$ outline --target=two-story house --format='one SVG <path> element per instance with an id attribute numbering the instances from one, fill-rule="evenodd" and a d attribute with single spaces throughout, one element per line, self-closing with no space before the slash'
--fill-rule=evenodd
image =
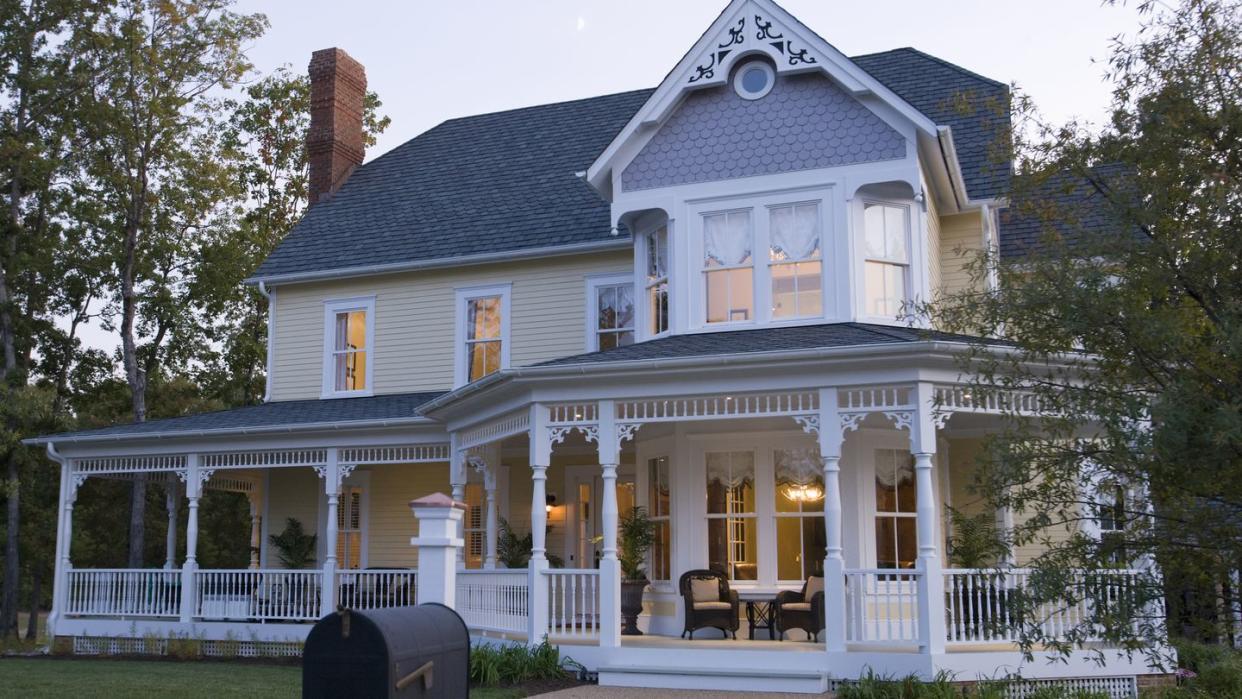
<path id="1" fill-rule="evenodd" d="M 339 49 L 316 52 L 312 60 L 311 208 L 251 279 L 270 300 L 268 392 L 263 405 L 41 438 L 63 478 L 53 630 L 81 652 L 139 647 L 143 638 L 241 639 L 252 653 L 303 640 L 312 622 L 340 604 L 360 609 L 413 602 L 418 574 L 410 500 L 439 491 L 467 504 L 456 607 L 478 638 L 555 643 L 611 685 L 819 689 L 870 670 L 889 675 L 948 671 L 963 679 L 1021 671 L 1028 677 L 1123 693 L 1150 669 L 1115 653 L 1101 670 L 1084 649 L 1060 664 L 1024 663 L 1003 604 L 983 604 L 969 590 L 982 573 L 950 568 L 944 506 L 974 507 L 967 489 L 981 438 L 999 425 L 997 401 L 1022 401 L 1022 395 L 971 397 L 955 358 L 966 340 L 900 319 L 904 305 L 964 288 L 970 251 L 1007 245 L 999 219 L 1011 171 L 993 147 L 1009 125 L 1006 85 L 908 47 L 849 58 L 770 0 L 733 0 L 656 88 L 451 120 L 362 165 L 363 68 Z M 147 570 L 85 570 L 72 566 L 74 495 L 96 479 L 138 475 L 162 484 L 168 494 L 170 528 L 166 566 Z M 212 487 L 244 493 L 253 503 L 252 566 L 232 572 L 200 569 L 196 560 L 199 498 Z M 637 505 L 655 522 L 639 636 L 621 636 L 617 520 Z M 316 567 L 289 571 L 270 541 L 292 517 L 319 536 Z M 510 570 L 499 552 L 503 526 L 533 538 L 526 566 Z M 1072 622 L 1079 609 L 1053 611 L 1049 623 Z"/>

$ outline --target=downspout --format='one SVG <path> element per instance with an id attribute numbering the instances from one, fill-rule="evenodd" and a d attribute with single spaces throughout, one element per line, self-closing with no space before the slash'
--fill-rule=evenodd
<path id="1" fill-rule="evenodd" d="M 275 334 L 274 289 L 269 289 L 264 281 L 259 281 L 257 287 L 260 293 L 264 296 L 268 303 L 268 315 L 266 361 L 264 403 L 271 401 L 274 368 Z"/>

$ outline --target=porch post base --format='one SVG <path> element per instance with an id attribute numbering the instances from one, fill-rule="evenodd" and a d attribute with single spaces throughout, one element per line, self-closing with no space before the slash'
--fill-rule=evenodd
<path id="1" fill-rule="evenodd" d="M 824 573 L 824 609 L 826 618 L 823 634 L 825 649 L 828 653 L 846 653 L 846 601 L 844 561 L 838 557 L 830 557 L 825 560 Z"/>
<path id="2" fill-rule="evenodd" d="M 411 538 L 410 544 L 418 548 L 417 604 L 438 603 L 455 609 L 455 600 L 458 553 L 465 544 L 458 532 L 467 506 L 442 493 L 435 494 L 411 501 L 410 506 L 419 524 L 419 536 Z"/>
<path id="3" fill-rule="evenodd" d="M 599 622 L 600 630 L 599 643 L 601 647 L 620 647 L 622 633 L 621 624 L 621 598 L 620 565 L 618 560 L 605 558 L 600 561 L 599 574 L 599 601 L 600 607 Z"/>
<path id="4" fill-rule="evenodd" d="M 920 558 L 918 562 L 918 570 L 922 573 L 918 577 L 920 648 L 921 652 L 936 655 L 945 654 L 946 644 L 945 603 L 944 584 L 942 568 L 938 559 Z"/>
<path id="5" fill-rule="evenodd" d="M 529 611 L 527 630 L 527 644 L 536 645 L 544 641 L 548 634 L 548 623 L 549 613 L 547 576 L 543 573 L 549 568 L 548 561 L 544 558 L 531 558 L 528 569 Z"/>

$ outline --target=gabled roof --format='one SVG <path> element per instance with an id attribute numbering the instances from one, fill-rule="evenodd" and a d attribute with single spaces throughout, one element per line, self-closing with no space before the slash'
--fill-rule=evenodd
<path id="1" fill-rule="evenodd" d="M 1054 235 L 1072 247 L 1086 236 L 1090 238 L 1127 233 L 1137 235 L 1137 230 L 1126 229 L 1115 204 L 1109 202 L 1096 186 L 1115 191 L 1127 189 L 1132 173 L 1126 166 L 1118 164 L 1095 165 L 1089 177 L 1069 172 L 1060 172 L 1039 180 L 1024 176 L 1028 180 L 1015 182 L 1015 200 L 1000 216 L 1000 251 L 1003 259 L 1019 259 L 1044 249 L 1045 236 Z"/>
<path id="2" fill-rule="evenodd" d="M 358 168 L 336 195 L 312 208 L 251 277 L 268 283 L 367 274 L 529 255 L 581 252 L 629 245 L 626 231 L 611 232 L 610 205 L 574 174 L 585 170 L 652 94 L 652 89 L 449 120 Z M 1007 172 L 985 170 L 991 128 L 983 115 L 963 115 L 951 108 L 961 89 L 1001 96 L 1004 86 L 911 49 L 899 49 L 854 59 L 864 69 L 934 121 L 951 125 L 970 196 L 976 199 L 1003 193 Z"/>
<path id="3" fill-rule="evenodd" d="M 315 399 L 273 402 L 226 410 L 134 423 L 43 436 L 25 441 L 31 444 L 147 439 L 302 430 L 373 426 L 426 421 L 417 415 L 418 408 L 444 392 L 421 392 L 326 400 Z"/>
<path id="4" fill-rule="evenodd" d="M 685 359 L 696 357 L 836 348 L 935 341 L 971 343 L 979 341 L 972 337 L 931 330 L 861 323 L 838 323 L 675 335 L 611 349 L 555 359 L 535 365 L 540 367 L 597 364 L 678 358 Z"/>

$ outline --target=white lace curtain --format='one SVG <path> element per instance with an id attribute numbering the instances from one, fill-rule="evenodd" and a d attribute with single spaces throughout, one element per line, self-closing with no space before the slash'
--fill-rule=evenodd
<path id="1" fill-rule="evenodd" d="M 704 261 L 706 265 L 716 264 L 720 266 L 731 267 L 748 263 L 752 254 L 752 238 L 749 212 L 743 211 L 709 215 L 704 218 Z"/>
<path id="2" fill-rule="evenodd" d="M 770 213 L 770 243 L 774 258 L 789 261 L 812 259 L 818 257 L 820 245 L 818 206 L 814 204 L 806 204 L 773 208 Z"/>
<path id="3" fill-rule="evenodd" d="M 715 482 L 733 488 L 753 483 L 755 467 L 752 454 L 746 453 L 733 454 L 729 453 L 710 453 L 707 458 L 706 478 L 709 484 Z"/>
<path id="4" fill-rule="evenodd" d="M 890 455 L 893 460 L 877 458 L 875 469 L 877 483 L 886 488 L 891 488 L 901 484 L 907 484 L 914 481 L 914 471 L 912 457 L 899 451 L 893 451 Z"/>
<path id="5" fill-rule="evenodd" d="M 810 449 L 785 449 L 776 452 L 775 479 L 778 485 L 788 485 L 805 486 L 822 483 L 822 462 L 817 448 Z"/>

